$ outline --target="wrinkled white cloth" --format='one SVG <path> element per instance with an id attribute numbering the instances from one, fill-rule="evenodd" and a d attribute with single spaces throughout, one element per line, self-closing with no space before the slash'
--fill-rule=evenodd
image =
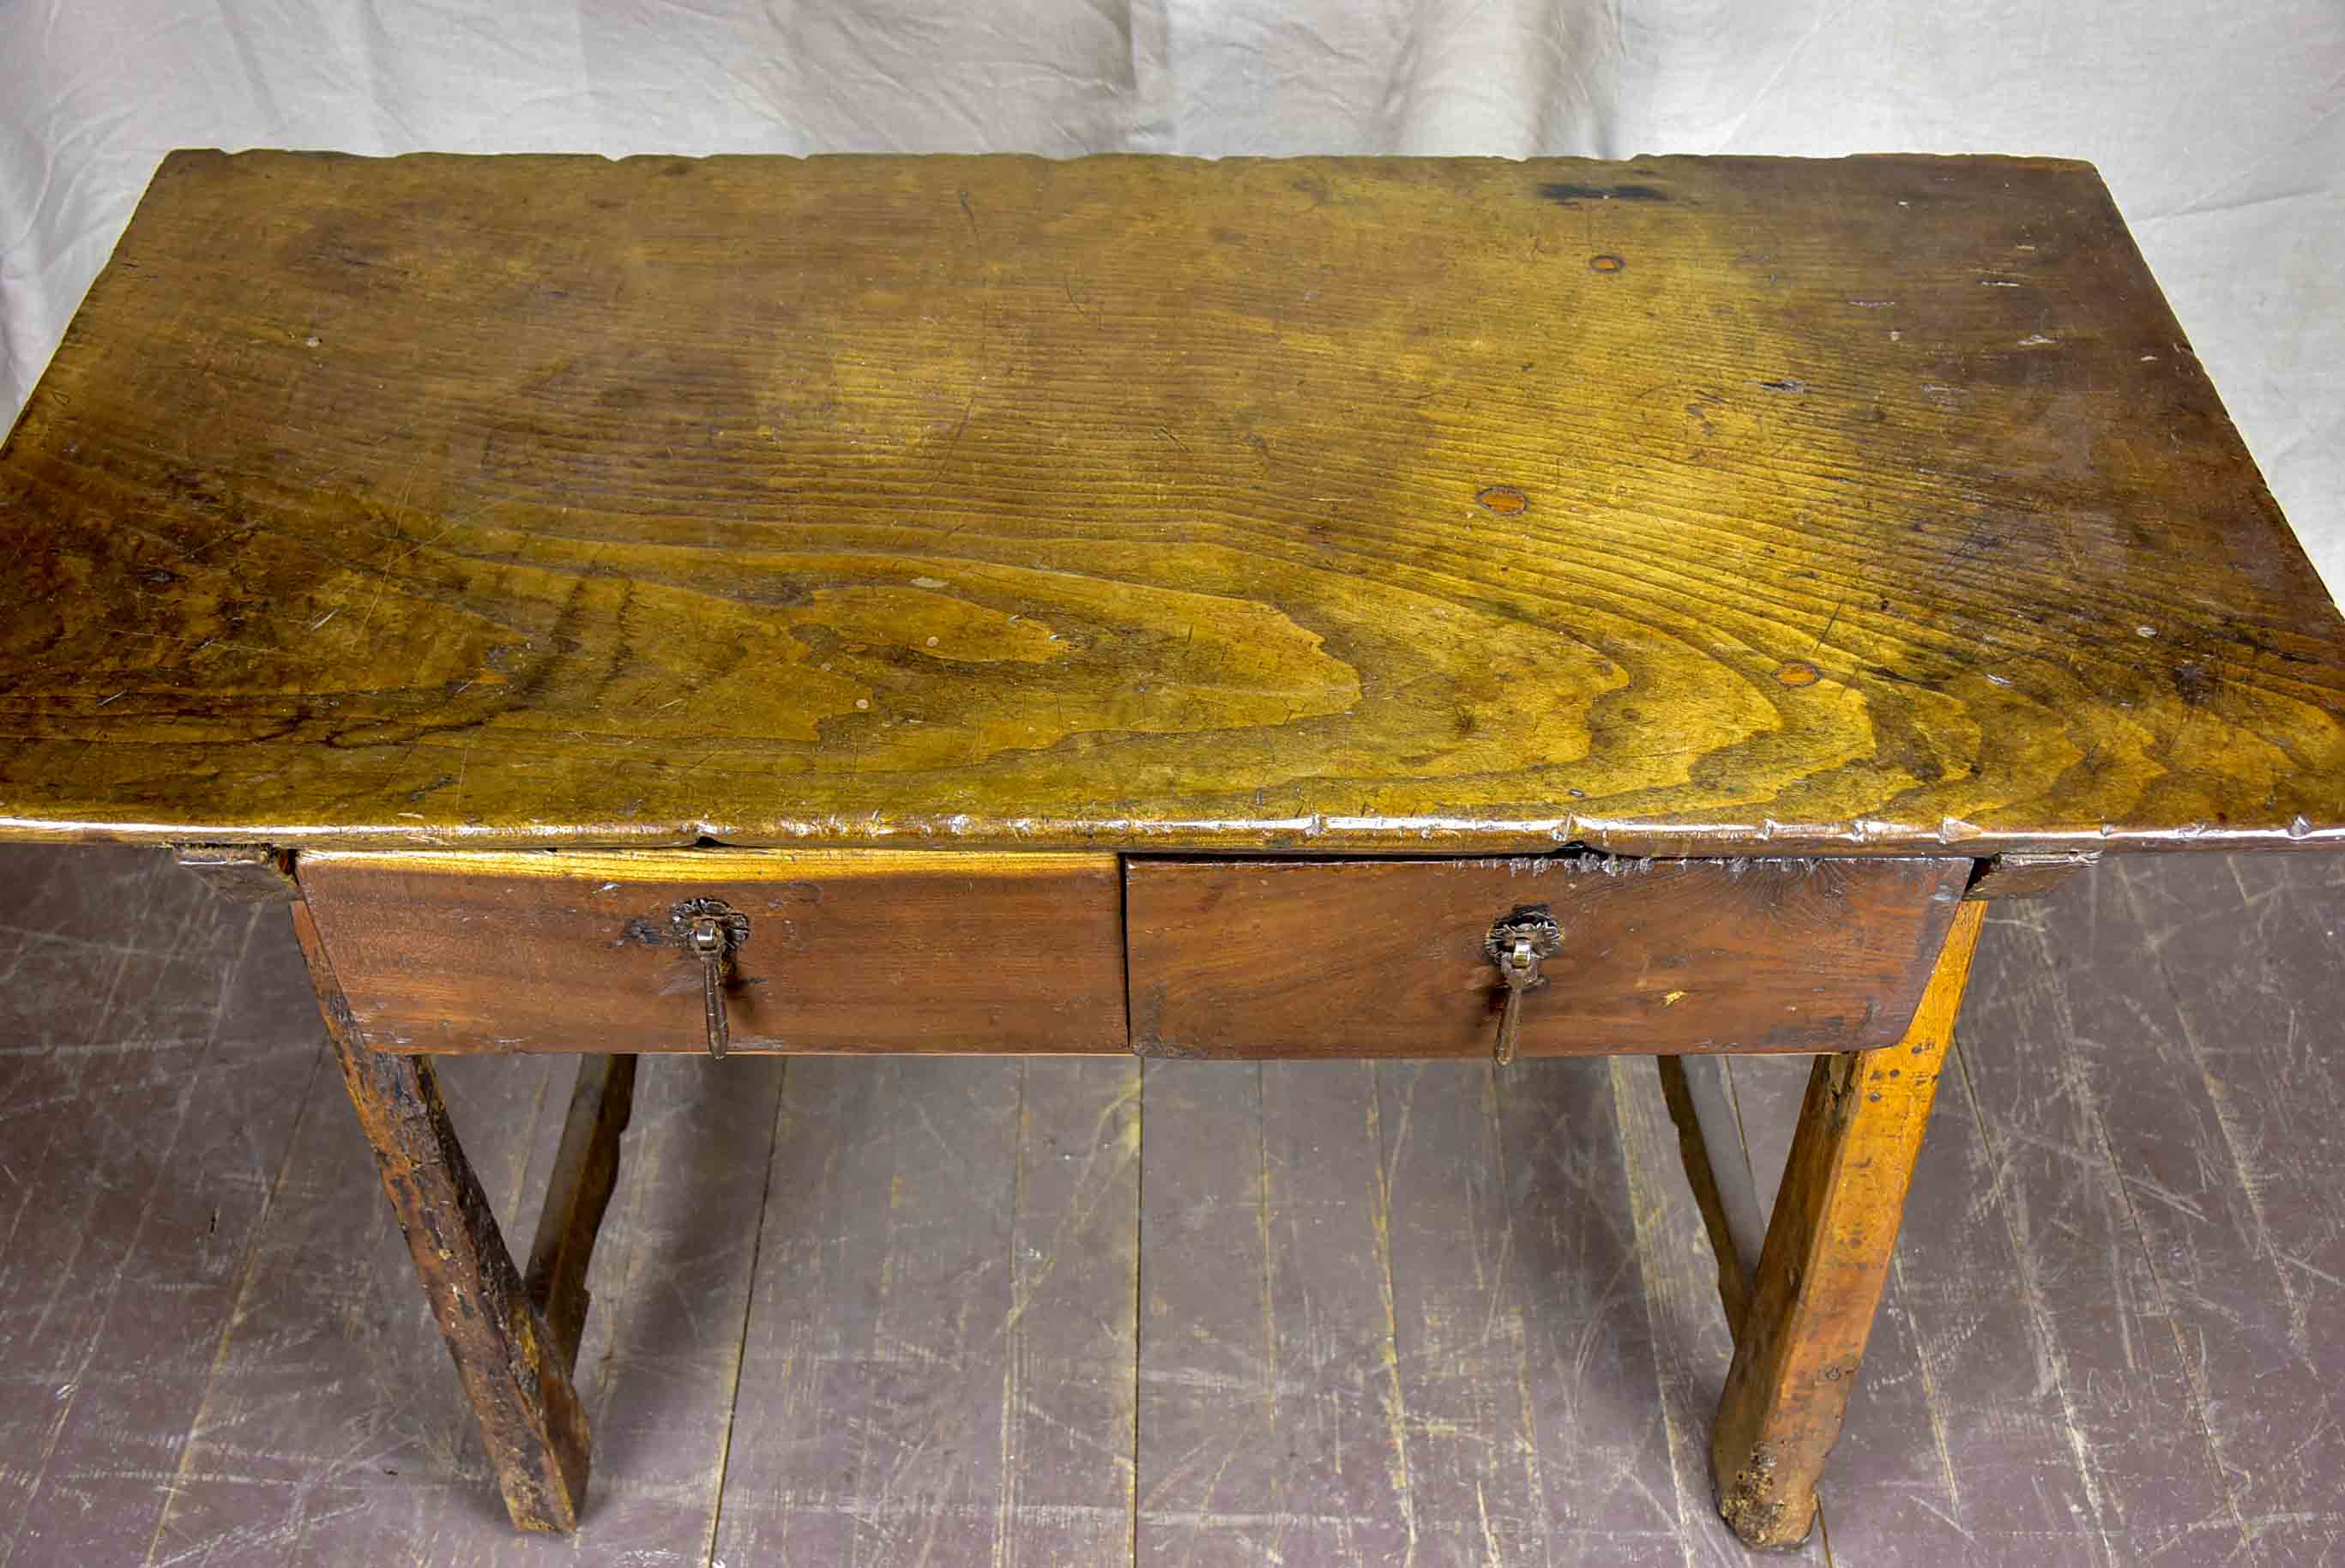
<path id="1" fill-rule="evenodd" d="M 0 0 L 0 414 L 12 421 L 164 151 L 178 146 L 332 148 L 354 152 L 981 150 L 1629 156 L 1639 152 L 2004 151 L 2086 158 L 2096 162 L 2282 505 L 2333 589 L 2345 584 L 2345 0 L 999 0 L 926 7 L 903 0 Z"/>

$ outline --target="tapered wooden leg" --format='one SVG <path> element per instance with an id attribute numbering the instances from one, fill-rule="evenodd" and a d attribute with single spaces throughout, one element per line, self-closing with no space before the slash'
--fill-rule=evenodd
<path id="1" fill-rule="evenodd" d="M 1738 1335 L 1751 1294 L 1766 1225 L 1727 1085 L 1724 1057 L 1661 1055 L 1655 1058 L 1666 1105 L 1679 1134 L 1680 1158 L 1707 1230 L 1719 1270 L 1719 1289 L 1730 1331 Z"/>
<path id="2" fill-rule="evenodd" d="M 590 1302 L 586 1278 L 600 1225 L 617 1182 L 621 1137 L 630 1119 L 638 1058 L 631 1054 L 582 1056 L 524 1280 L 530 1301 L 538 1308 L 563 1369 L 574 1369 Z"/>
<path id="3" fill-rule="evenodd" d="M 305 905 L 295 904 L 293 919 L 351 1099 L 459 1374 L 480 1420 L 485 1447 L 513 1523 L 524 1529 L 565 1532 L 574 1530 L 588 1481 L 588 1427 L 556 1343 L 530 1298 L 499 1231 L 488 1200 L 460 1147 L 428 1059 L 372 1051 L 359 1039 Z"/>
<path id="4" fill-rule="evenodd" d="M 1895 1047 L 1818 1058 L 1763 1247 L 1713 1432 L 1712 1468 L 1720 1512 L 1744 1543 L 1758 1547 L 1796 1546 L 1812 1528 L 1818 1476 L 1841 1429 L 1901 1224 L 1903 1207 L 1986 906 L 1972 901 L 1962 906 L 1913 1023 Z"/>

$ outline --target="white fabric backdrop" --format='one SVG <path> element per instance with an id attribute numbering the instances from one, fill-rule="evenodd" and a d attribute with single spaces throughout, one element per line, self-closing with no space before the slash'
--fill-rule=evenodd
<path id="1" fill-rule="evenodd" d="M 606 152 L 915 150 L 1477 153 L 2000 151 L 2082 157 L 2096 161 L 2266 475 L 2336 594 L 2345 589 L 2345 0 L 979 0 L 922 7 L 906 0 L 0 0 L 0 415 L 12 420 L 164 150 L 181 146 Z"/>

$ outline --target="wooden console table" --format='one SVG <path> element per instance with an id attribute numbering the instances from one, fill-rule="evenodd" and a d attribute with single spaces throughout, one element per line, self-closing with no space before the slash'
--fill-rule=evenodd
<path id="1" fill-rule="evenodd" d="M 1796 1542 L 1852 1390 L 1984 910 L 2117 850 L 2333 847 L 2345 830 L 2345 633 L 2090 168 L 2002 158 L 1228 161 L 1131 158 L 399 158 L 188 152 L 168 158 L 0 454 L 0 835 L 168 843 L 228 889 L 289 901 L 350 1088 L 518 1524 L 569 1529 L 584 1500 L 589 1439 L 571 1383 L 594 1232 L 614 1178 L 637 1052 L 1123 1052 L 1200 1057 L 1657 1054 L 1715 1246 L 1736 1351 L 1713 1438 L 1721 1508 L 1749 1543 Z M 586 1052 L 543 1217 L 524 1262 L 509 1254 L 440 1104 L 433 1054 Z M 1721 1125 L 1719 1052 L 1818 1055 L 1772 1218 L 1706 1152 Z"/>

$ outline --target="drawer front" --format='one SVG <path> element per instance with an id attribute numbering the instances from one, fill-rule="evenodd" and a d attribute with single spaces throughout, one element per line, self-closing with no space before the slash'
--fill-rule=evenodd
<path id="1" fill-rule="evenodd" d="M 1474 1056 L 1493 1052 L 1506 990 L 1484 947 L 1495 921 L 1525 906 L 1546 906 L 1562 940 L 1521 1004 L 1518 1053 L 1524 1055 L 1734 1051 L 1829 1052 L 1893 1044 L 1912 1017 L 1971 870 L 1969 859 L 1659 860 L 1562 856 L 1513 860 L 1353 861 L 1132 860 L 1125 865 L 1130 980 L 1134 1047 L 1144 1054 L 1203 1057 Z"/>
<path id="2" fill-rule="evenodd" d="M 748 921 L 724 987 L 732 1052 L 1122 1053 L 1127 1050 L 1118 862 L 1115 855 L 695 850 L 623 852 L 303 853 L 296 871 L 336 978 L 370 1046 L 408 1053 L 706 1050 L 701 964 L 681 940 L 674 911 L 688 901 L 717 899 Z"/>

